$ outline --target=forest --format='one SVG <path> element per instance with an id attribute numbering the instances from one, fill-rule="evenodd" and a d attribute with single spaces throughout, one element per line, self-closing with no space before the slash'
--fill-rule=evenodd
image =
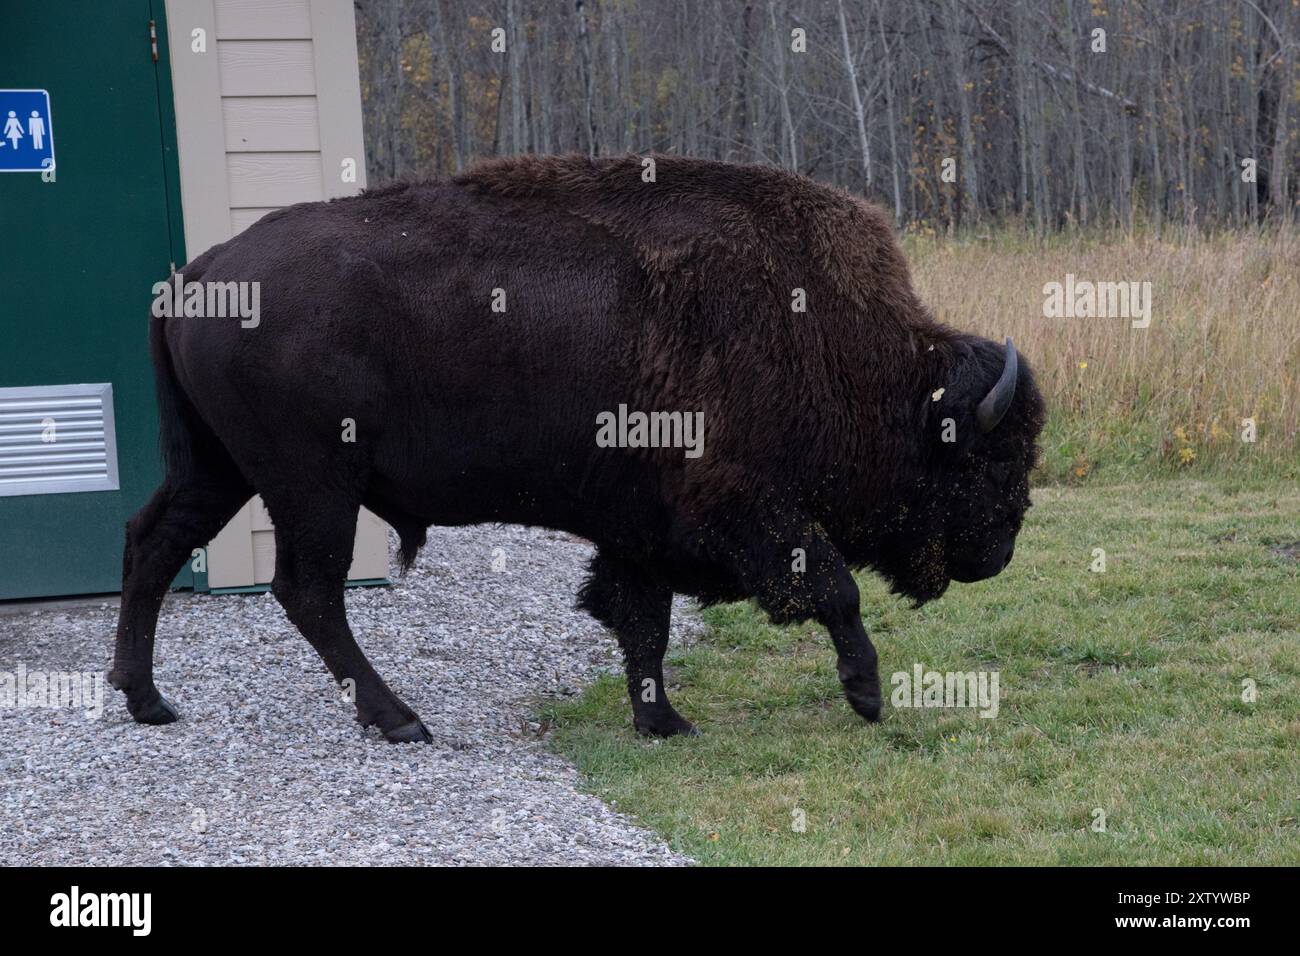
<path id="1" fill-rule="evenodd" d="M 906 229 L 948 231 L 1015 222 L 1039 234 L 1089 227 L 1208 230 L 1294 218 L 1300 184 L 1298 43 L 1300 2 L 1288 0 L 701 0 L 355 0 L 370 182 L 453 174 L 481 158 L 526 153 L 659 153 L 777 165 L 875 199 Z"/>

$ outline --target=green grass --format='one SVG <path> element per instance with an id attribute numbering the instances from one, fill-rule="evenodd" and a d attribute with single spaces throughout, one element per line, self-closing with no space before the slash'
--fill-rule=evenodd
<path id="1" fill-rule="evenodd" d="M 993 581 L 955 586 L 940 600 L 914 612 L 869 574 L 861 576 L 864 620 L 880 652 L 882 682 L 918 663 L 939 671 L 998 670 L 1002 700 L 998 717 L 984 720 L 971 710 L 886 707 L 882 724 L 868 727 L 842 701 L 829 638 L 814 624 L 778 629 L 747 604 L 708 610 L 709 635 L 689 649 L 670 648 L 669 691 L 678 710 L 701 727 L 703 737 L 651 743 L 634 735 L 621 678 L 605 677 L 574 701 L 547 709 L 553 747 L 577 763 L 591 789 L 704 864 L 1297 864 L 1300 854 L 1300 561 L 1273 550 L 1300 539 L 1300 491 L 1295 484 L 1171 482 L 1039 489 L 1011 566 Z M 1106 549 L 1106 572 L 1090 572 L 1093 548 Z M 1257 684 L 1258 702 L 1242 702 L 1242 681 Z M 1105 812 L 1106 832 L 1091 829 L 1096 808 Z M 807 818 L 804 833 L 793 828 L 796 810 Z"/>

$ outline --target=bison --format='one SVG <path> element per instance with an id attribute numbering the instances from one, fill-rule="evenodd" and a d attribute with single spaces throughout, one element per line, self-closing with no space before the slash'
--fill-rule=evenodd
<path id="1" fill-rule="evenodd" d="M 815 619 L 829 629 L 847 701 L 868 722 L 881 716 L 877 653 L 863 627 L 853 570 L 870 567 L 917 604 L 940 596 L 951 582 L 987 579 L 1007 566 L 1024 516 L 1044 406 L 1029 369 L 1012 347 L 947 328 L 918 300 L 886 215 L 861 199 L 778 169 L 669 157 L 569 157 L 522 157 L 485 163 L 448 181 L 408 182 L 276 211 L 183 267 L 186 281 L 260 283 L 261 318 L 256 323 L 193 315 L 150 320 L 166 480 L 126 527 L 122 600 L 111 679 L 140 723 L 163 724 L 178 717 L 151 677 L 155 625 L 169 581 L 255 492 L 262 496 L 275 525 L 276 563 L 271 591 L 338 681 L 354 680 L 357 719 L 395 741 L 430 741 L 422 722 L 373 669 L 348 627 L 343 597 L 358 511 L 364 505 L 397 529 L 404 568 L 411 564 L 431 525 L 516 523 L 562 530 L 592 541 L 597 549 L 577 603 L 613 631 L 621 644 L 636 730 L 661 737 L 695 730 L 667 700 L 662 670 L 674 592 L 710 603 L 752 598 L 776 623 Z M 652 442 L 640 425 L 656 414 L 662 427 L 685 419 L 703 426 L 696 455 L 663 427 Z"/>

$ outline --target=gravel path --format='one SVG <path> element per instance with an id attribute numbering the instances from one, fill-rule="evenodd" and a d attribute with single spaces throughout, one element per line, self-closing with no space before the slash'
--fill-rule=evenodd
<path id="1" fill-rule="evenodd" d="M 571 695 L 600 670 L 618 665 L 617 644 L 594 620 L 572 608 L 591 546 L 567 535 L 515 527 L 433 530 L 414 570 L 390 588 L 348 590 L 349 618 L 371 661 L 394 689 L 418 712 L 435 739 L 433 746 L 387 745 L 374 730 L 362 732 L 319 659 L 269 594 L 216 597 L 175 593 L 166 600 L 159 628 L 155 679 L 181 711 L 181 721 L 161 729 L 131 723 L 119 694 L 103 682 L 103 715 L 95 720 L 78 708 L 0 707 L 0 864 L 680 864 L 688 861 L 596 799 L 579 792 L 577 771 L 543 746 L 527 716 L 540 695 Z M 116 616 L 116 604 L 0 614 L 0 672 L 107 671 Z M 700 624 L 680 605 L 674 613 L 673 644 L 689 639 Z"/>

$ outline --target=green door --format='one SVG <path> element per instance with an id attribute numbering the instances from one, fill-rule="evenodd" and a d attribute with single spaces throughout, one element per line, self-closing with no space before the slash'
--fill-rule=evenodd
<path id="1" fill-rule="evenodd" d="M 47 90 L 55 164 L 52 182 L 36 172 L 0 172 L 0 599 L 119 591 L 124 523 L 162 480 L 146 327 L 153 283 L 167 277 L 172 263 L 184 263 L 164 0 L 5 0 L 0 5 L 0 90 Z"/>

